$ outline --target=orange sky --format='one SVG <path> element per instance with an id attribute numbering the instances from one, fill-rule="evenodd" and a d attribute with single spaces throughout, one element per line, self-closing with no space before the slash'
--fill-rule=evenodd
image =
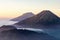
<path id="1" fill-rule="evenodd" d="M 0 0 L 0 18 L 13 18 L 21 15 L 27 12 L 34 12 L 32 13 L 36 14 L 42 11 L 43 10 L 50 10 L 57 15 L 60 16 L 60 0 Z"/>
<path id="2" fill-rule="evenodd" d="M 32 13 L 37 14 L 43 10 L 44 9 L 35 9 L 33 10 L 23 10 L 19 11 L 21 10 L 17 10 L 13 11 L 15 10 L 11 11 L 7 11 L 1 12 L 3 14 L 0 14 L 0 18 L 13 18 L 21 15 L 27 12 L 34 12 Z M 51 11 L 57 15 L 60 16 L 60 10 L 54 9 L 56 10 L 49 10 Z M 46 9 L 45 8 L 45 10 L 46 10 Z"/>

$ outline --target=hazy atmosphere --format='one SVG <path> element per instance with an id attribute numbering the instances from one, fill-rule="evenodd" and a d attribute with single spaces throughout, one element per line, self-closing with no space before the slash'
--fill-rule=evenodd
<path id="1" fill-rule="evenodd" d="M 0 0 L 0 40 L 60 40 L 60 0 Z"/>
<path id="2" fill-rule="evenodd" d="M 28 12 L 32 12 L 36 14 L 43 10 L 50 10 L 59 16 L 60 16 L 60 0 L 0 0 L 0 18 L 12 18 L 22 15 L 24 13 Z"/>

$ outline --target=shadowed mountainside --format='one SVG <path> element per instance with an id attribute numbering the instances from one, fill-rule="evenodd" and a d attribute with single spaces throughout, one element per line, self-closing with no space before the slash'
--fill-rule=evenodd
<path id="1" fill-rule="evenodd" d="M 0 32 L 10 30 L 16 29 L 14 26 L 10 25 L 4 25 L 0 27 Z"/>
<path id="2" fill-rule="evenodd" d="M 26 30 L 21 30 L 23 29 L 18 30 L 16 29 L 12 29 L 14 30 L 2 31 L 0 34 L 0 40 L 60 40 L 58 39 L 57 39 L 54 37 L 42 32 L 39 33 L 37 32 Z"/>
<path id="3" fill-rule="evenodd" d="M 32 17 L 26 19 L 22 21 L 15 24 L 16 25 L 20 25 L 24 26 L 24 25 L 28 27 L 28 26 L 32 27 L 35 26 L 33 27 L 37 26 L 35 27 L 43 26 L 41 27 L 48 26 L 60 24 L 60 18 L 50 11 L 48 10 L 43 10 L 43 11 L 36 15 Z"/>
<path id="4" fill-rule="evenodd" d="M 22 15 L 18 17 L 11 19 L 11 21 L 21 21 L 30 17 L 34 16 L 35 15 L 31 12 L 26 12 L 28 13 L 25 13 Z"/>

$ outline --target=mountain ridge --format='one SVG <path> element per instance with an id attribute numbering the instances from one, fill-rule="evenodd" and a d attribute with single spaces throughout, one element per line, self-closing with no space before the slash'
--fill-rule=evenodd
<path id="1" fill-rule="evenodd" d="M 51 11 L 46 11 L 44 10 L 44 11 L 42 11 L 41 13 L 38 14 L 33 17 L 27 19 L 22 21 L 23 22 L 23 21 L 30 21 L 30 22 L 32 21 L 32 22 L 35 22 L 36 21 L 37 22 L 39 20 L 42 21 L 41 19 L 44 19 L 44 21 L 46 21 L 49 20 L 50 17 L 52 21 L 57 19 L 59 21 L 59 18 L 54 14 Z M 52 15 L 53 16 L 53 18 L 50 15 Z M 42 13 L 42 12 L 44 12 L 44 13 Z M 47 12 L 49 12 L 49 14 Z M 47 16 L 47 19 L 46 16 Z M 44 14 L 44 13 L 46 13 Z M 32 20 L 30 21 L 30 20 Z M 43 14 L 43 15 L 42 15 Z M 49 14 L 50 14 L 50 15 Z M 21 22 L 20 23 L 21 23 Z"/>
<path id="2" fill-rule="evenodd" d="M 52 12 L 48 10 L 43 10 L 43 11 L 36 15 L 32 17 L 26 19 L 22 21 L 15 24 L 16 25 L 21 25 L 25 26 L 23 25 L 34 26 L 32 25 L 39 26 L 47 26 L 51 25 L 49 26 L 54 25 L 60 24 L 60 18 L 57 16 Z"/>
<path id="3" fill-rule="evenodd" d="M 11 19 L 11 21 L 21 21 L 30 17 L 34 16 L 35 15 L 31 12 L 26 12 L 28 13 L 25 13 L 22 15 L 15 18 Z"/>

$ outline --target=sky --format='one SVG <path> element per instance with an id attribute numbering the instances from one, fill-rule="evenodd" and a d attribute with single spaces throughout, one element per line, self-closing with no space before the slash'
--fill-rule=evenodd
<path id="1" fill-rule="evenodd" d="M 21 15 L 27 12 L 34 12 L 32 13 L 37 14 L 43 10 L 49 10 L 56 14 L 56 15 L 60 16 L 60 0 L 0 0 L 0 18 L 13 18 Z"/>

